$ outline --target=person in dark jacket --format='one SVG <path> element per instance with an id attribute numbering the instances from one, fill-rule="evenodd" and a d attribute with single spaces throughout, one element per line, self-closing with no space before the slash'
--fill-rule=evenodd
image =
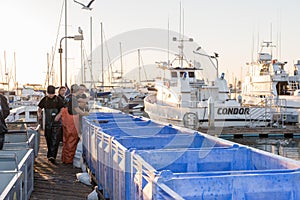
<path id="1" fill-rule="evenodd" d="M 61 117 L 62 113 L 61 109 L 64 107 L 64 103 L 61 98 L 55 95 L 55 87 L 51 85 L 50 84 L 47 88 L 47 95 L 42 99 L 41 100 L 38 105 L 38 118 L 41 119 L 42 117 L 42 109 L 44 109 L 45 117 L 45 127 L 44 134 L 46 139 L 48 151 L 47 153 L 47 157 L 50 162 L 54 164 L 56 164 L 56 158 L 58 150 L 60 140 L 61 122 Z"/>
<path id="2" fill-rule="evenodd" d="M 8 130 L 5 122 L 5 118 L 10 114 L 10 111 L 7 99 L 4 95 L 0 94 L 0 126 L 0 150 L 2 150 L 4 142 L 5 136 L 5 134 L 7 131 Z"/>

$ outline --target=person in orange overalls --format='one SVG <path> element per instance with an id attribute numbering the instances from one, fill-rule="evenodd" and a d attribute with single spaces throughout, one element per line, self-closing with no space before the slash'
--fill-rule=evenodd
<path id="1" fill-rule="evenodd" d="M 73 163 L 73 160 L 75 153 L 78 141 L 79 141 L 78 133 L 79 131 L 79 115 L 85 116 L 88 115 L 88 112 L 85 112 L 80 109 L 78 103 L 77 97 L 76 97 L 79 93 L 79 87 L 76 83 L 71 86 L 71 94 L 66 97 L 66 108 L 62 108 L 62 113 L 63 137 L 62 159 L 62 163 L 69 164 Z"/>

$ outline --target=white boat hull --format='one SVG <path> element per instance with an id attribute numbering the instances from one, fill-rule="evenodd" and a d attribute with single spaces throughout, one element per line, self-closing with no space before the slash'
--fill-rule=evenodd
<path id="1" fill-rule="evenodd" d="M 284 114 L 285 116 L 285 122 L 296 123 L 298 123 L 298 117 L 300 110 L 300 103 L 299 105 L 300 100 L 300 96 L 296 96 L 280 95 L 277 100 L 276 97 L 272 98 L 263 98 L 252 96 L 245 95 L 243 96 L 245 104 L 252 105 L 264 105 L 266 101 L 272 106 L 277 108 L 283 116 Z"/>
<path id="2" fill-rule="evenodd" d="M 6 122 L 26 122 L 37 123 L 37 106 L 21 106 L 16 108 L 15 108 L 11 110 L 9 115 L 6 119 Z"/>
<path id="3" fill-rule="evenodd" d="M 181 126 L 189 128 L 197 129 L 201 127 L 244 127 L 263 126 L 267 126 L 270 122 L 271 116 L 267 114 L 265 109 L 257 107 L 245 107 L 237 105 L 230 105 L 223 104 L 221 105 L 215 104 L 212 110 L 213 114 L 211 115 L 208 113 L 212 111 L 210 111 L 208 106 L 204 107 L 175 107 L 167 105 L 163 105 L 156 102 L 151 101 L 151 96 L 146 97 L 144 102 L 145 110 L 151 119 L 158 121 L 170 123 Z"/>

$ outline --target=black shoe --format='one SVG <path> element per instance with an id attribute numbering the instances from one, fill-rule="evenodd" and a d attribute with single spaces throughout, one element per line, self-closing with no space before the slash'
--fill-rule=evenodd
<path id="1" fill-rule="evenodd" d="M 52 157 L 49 157 L 48 160 L 49 161 L 53 164 L 55 164 L 56 166 L 57 162 L 56 164 L 56 159 Z"/>

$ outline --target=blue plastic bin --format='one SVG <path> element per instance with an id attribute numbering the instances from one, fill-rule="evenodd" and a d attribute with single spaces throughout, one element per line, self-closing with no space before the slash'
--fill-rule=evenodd
<path id="1" fill-rule="evenodd" d="M 197 133 L 191 134 L 162 134 L 153 136 L 125 137 L 115 138 L 105 133 L 97 135 L 97 149 L 98 161 L 94 163 L 98 165 L 98 170 L 96 170 L 96 176 L 107 197 L 114 199 L 133 199 L 133 192 L 131 192 L 133 184 L 133 181 L 131 167 L 131 151 L 136 149 L 141 150 L 170 149 L 203 148 L 221 146 L 227 146 L 222 143 L 218 143 L 218 141 L 210 140 Z M 127 186 L 127 190 L 123 188 Z M 226 145 L 230 147 L 230 144 Z"/>
<path id="2" fill-rule="evenodd" d="M 158 199 L 177 199 L 178 195 L 184 199 L 256 199 L 254 198 L 262 199 L 271 194 L 271 190 L 281 198 L 285 195 L 289 196 L 292 192 L 289 195 L 278 190 L 280 183 L 275 181 L 281 181 L 285 185 L 288 181 L 284 177 L 284 173 L 288 178 L 293 176 L 289 174 L 298 174 L 300 166 L 299 162 L 273 155 L 266 152 L 258 151 L 251 148 L 241 147 L 236 145 L 230 148 L 216 147 L 209 149 L 188 149 L 184 151 L 180 150 L 136 150 L 133 159 L 134 163 L 133 166 L 141 166 L 132 170 L 134 177 L 134 188 L 139 188 L 133 192 L 138 196 L 142 196 L 143 198 Z M 248 190 L 240 191 L 241 188 L 237 189 L 233 188 L 242 185 L 246 188 L 247 183 L 253 179 L 253 183 L 249 184 L 252 189 Z M 274 190 L 272 184 L 274 181 L 278 184 Z M 164 175 L 157 179 L 162 172 L 170 172 L 168 173 L 163 173 Z M 262 187 L 259 186 L 261 181 Z M 283 174 L 280 178 L 279 174 Z M 289 179 L 293 182 L 294 179 Z M 300 187 L 300 184 L 295 187 Z M 163 183 L 163 185 L 158 184 Z"/>
<path id="3" fill-rule="evenodd" d="M 154 181 L 155 188 L 153 187 L 152 195 L 149 195 L 150 192 L 143 192 L 143 199 L 172 199 L 176 200 L 180 199 L 193 200 L 210 200 L 214 199 L 223 200 L 264 200 L 268 199 L 277 200 L 295 200 L 300 199 L 300 186 L 299 182 L 300 178 L 300 172 L 295 170 L 296 171 L 274 172 L 264 171 L 257 173 L 244 173 L 242 172 L 234 174 L 227 174 L 219 173 L 202 175 L 200 174 L 178 174 L 173 176 L 167 175 L 167 177 L 161 177 Z"/>
<path id="4" fill-rule="evenodd" d="M 19 170 L 23 172 L 22 178 L 23 186 L 22 191 L 22 195 L 24 199 L 29 199 L 34 187 L 34 153 L 33 149 L 24 149 L 20 150 L 1 150 L 0 153 L 0 171 L 14 171 Z"/>
<path id="5" fill-rule="evenodd" d="M 22 172 L 16 172 L 0 172 L 0 199 L 2 200 L 21 199 L 22 199 Z"/>

